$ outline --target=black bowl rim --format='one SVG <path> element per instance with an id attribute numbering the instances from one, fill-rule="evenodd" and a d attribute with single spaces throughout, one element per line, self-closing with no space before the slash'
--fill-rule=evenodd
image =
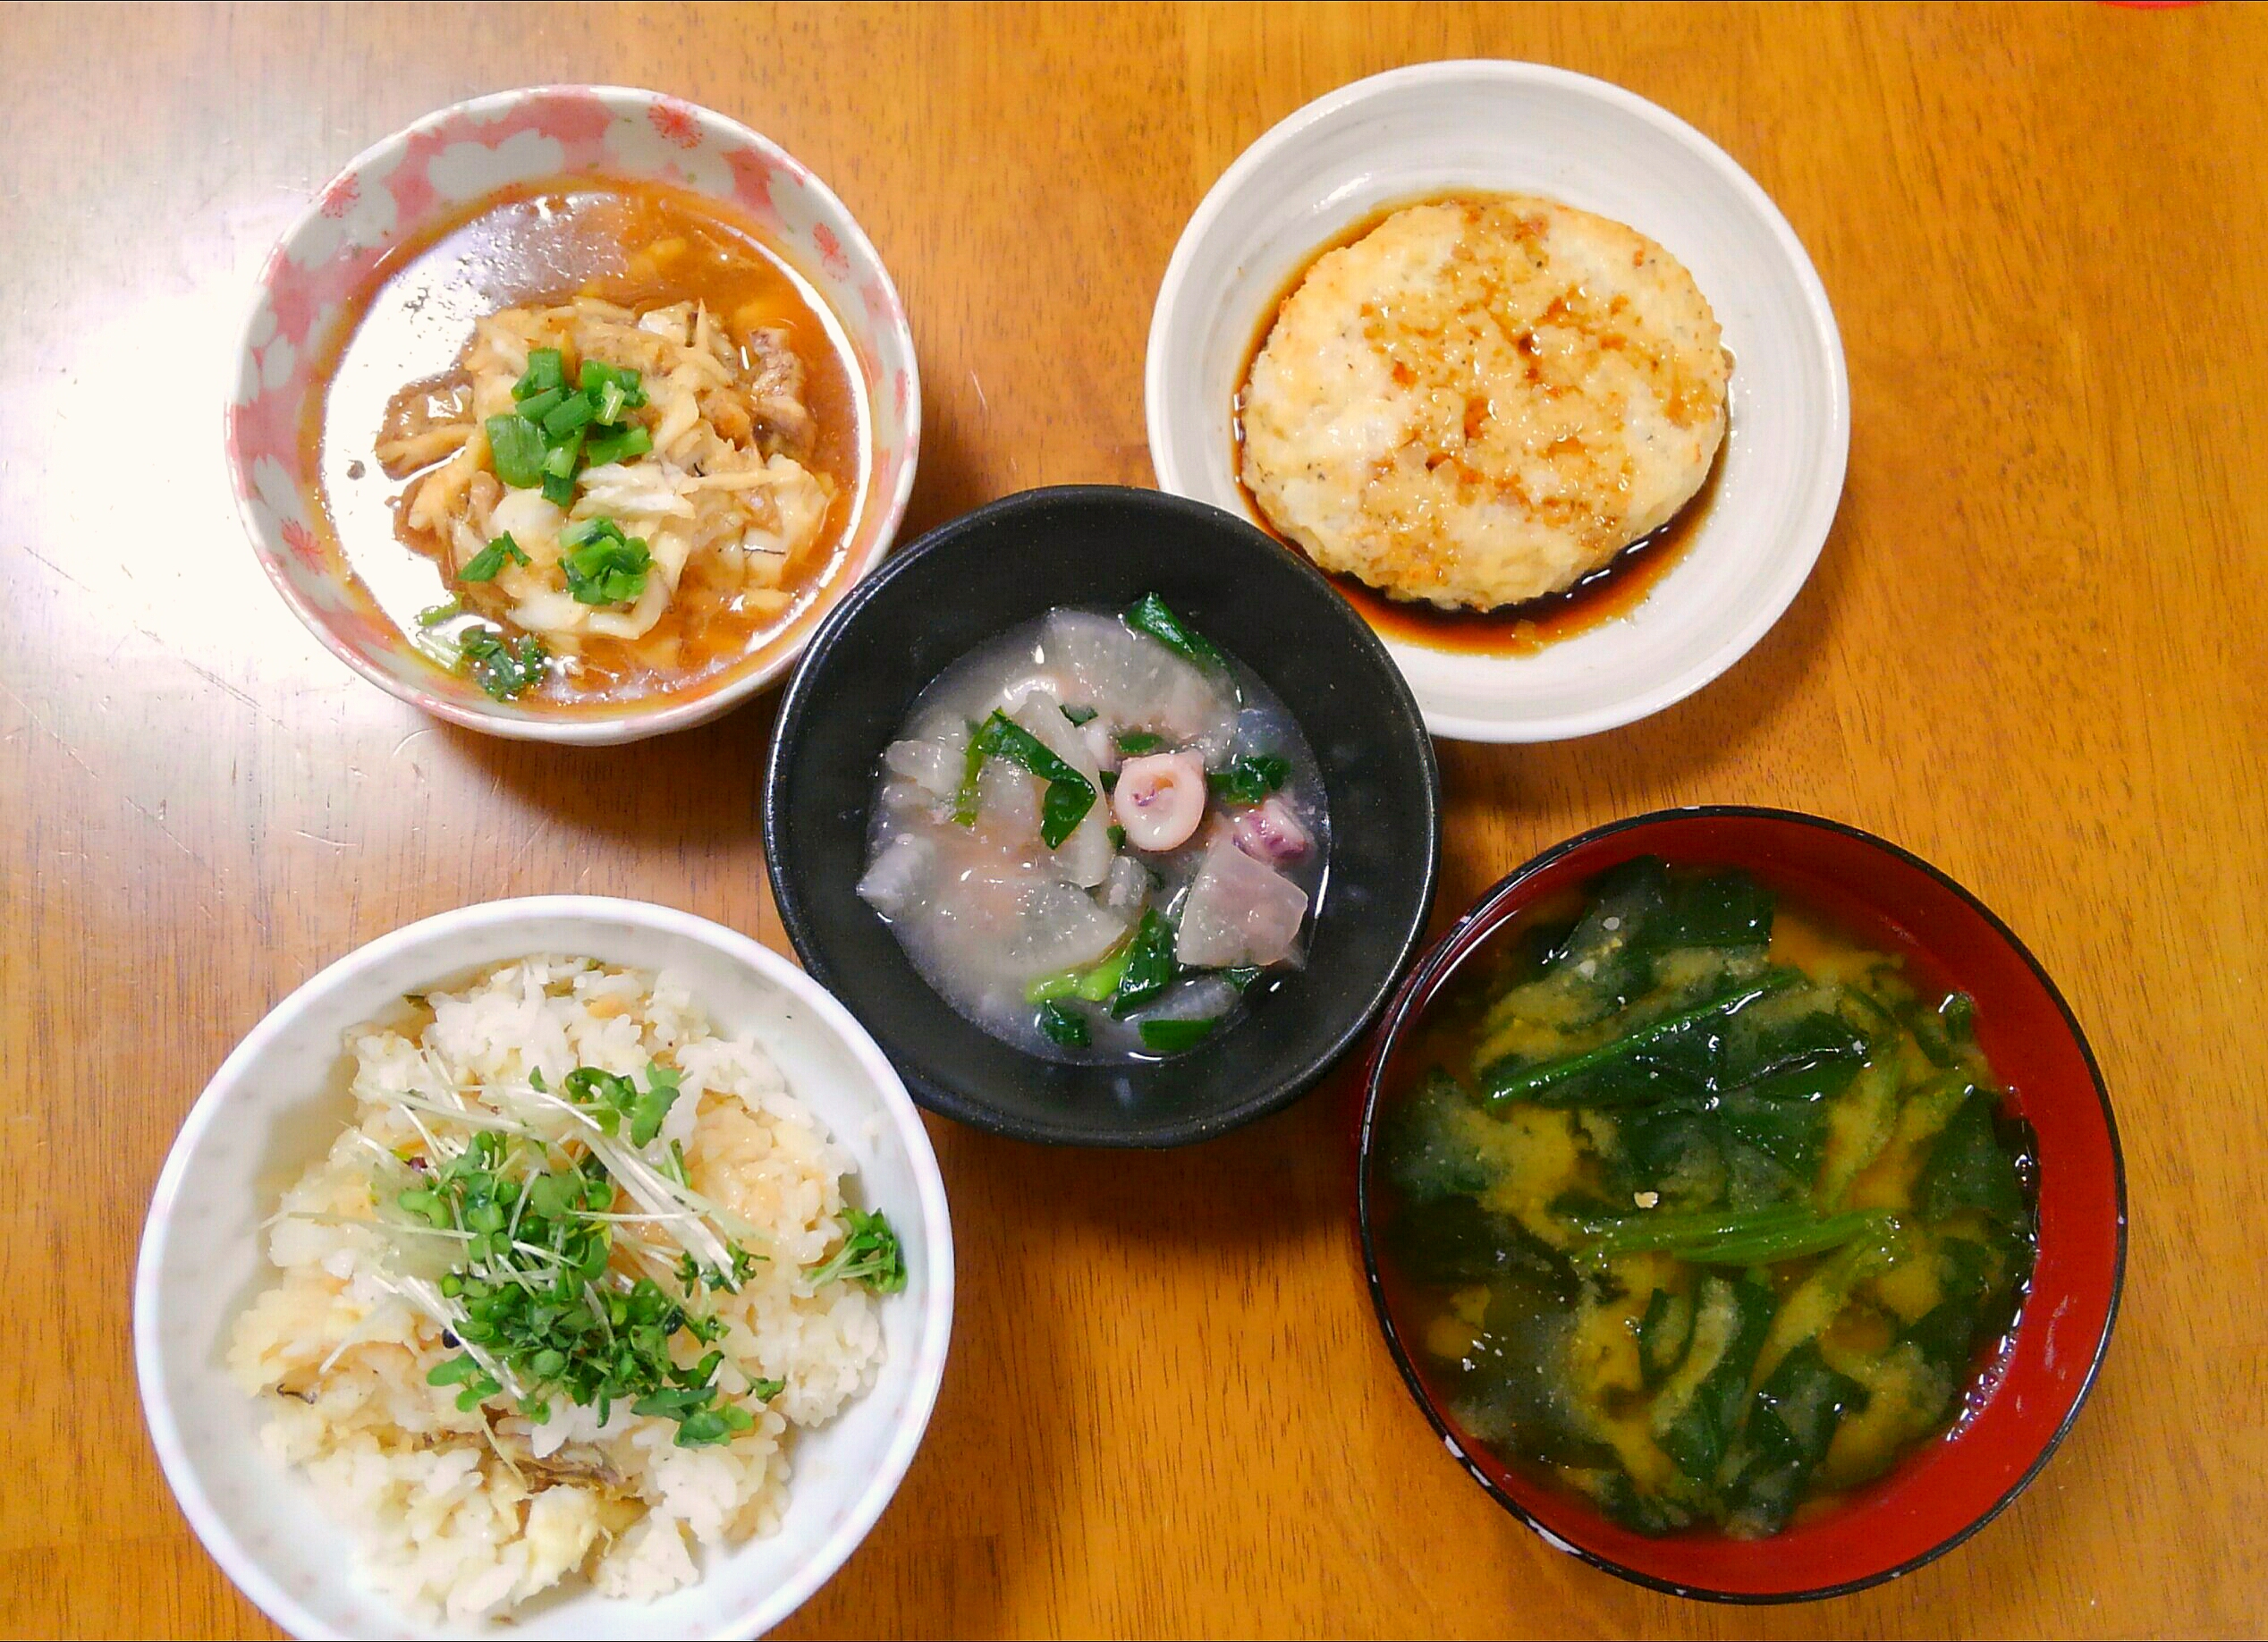
<path id="1" fill-rule="evenodd" d="M 1443 829 L 1440 773 L 1436 753 L 1413 692 L 1382 640 L 1314 567 L 1235 514 L 1189 498 L 1135 487 L 1088 484 L 1035 487 L 1000 497 L 935 526 L 856 582 L 814 631 L 783 694 L 766 766 L 762 807 L 766 870 L 783 928 L 808 972 L 857 1015 L 825 958 L 808 918 L 800 889 L 783 883 L 777 821 L 788 748 L 798 735 L 810 704 L 811 681 L 848 628 L 908 567 L 995 521 L 1045 505 L 1094 504 L 1130 504 L 1242 537 L 1331 593 L 1356 647 L 1369 653 L 1388 689 L 1383 705 L 1401 736 L 1417 744 L 1425 771 L 1423 822 L 1427 842 L 1417 911 L 1380 983 L 1324 1049 L 1232 1106 L 1138 1134 L 1072 1133 L 1023 1121 L 968 1099 L 934 1081 L 917 1065 L 894 1064 L 919 1105 L 986 1132 L 1030 1143 L 1110 1149 L 1165 1149 L 1210 1139 L 1288 1106 L 1327 1076 L 1368 1033 L 1386 1007 L 1425 937 L 1438 893 Z"/>
<path id="2" fill-rule="evenodd" d="M 1966 886 L 1915 853 L 1864 829 L 1807 813 L 1767 807 L 1719 804 L 1668 808 L 1605 824 L 1551 846 L 1507 875 L 1479 897 L 1413 969 L 1377 1029 L 1364 1073 L 1356 1160 L 1357 1215 L 1367 1281 L 1378 1323 L 1401 1378 L 1425 1418 L 1488 1496 L 1549 1544 L 1607 1573 L 1646 1588 L 1688 1599 L 1748 1606 L 1774 1605 L 1849 1595 L 1908 1574 L 1959 1547 L 2002 1512 L 2036 1477 L 2072 1428 L 2095 1386 L 2106 1358 L 2123 1297 L 2128 1231 L 2126 1173 L 2115 1116 L 2099 1063 L 2070 1005 L 2044 966 L 2012 929 Z M 1732 1592 L 1660 1579 L 1623 1565 L 1545 1527 L 1472 1463 L 1432 1404 L 1387 1308 L 1373 1228 L 1367 1167 L 1387 1052 L 1418 996 L 1430 992 L 1447 963 L 1466 955 L 1462 939 L 1472 925 L 1492 915 L 1535 875 L 1568 853 L 1604 838 L 1670 820 L 1702 817 L 1757 818 L 1796 823 L 1856 839 L 1924 872 L 1967 902 L 2030 969 L 2062 1016 L 2092 1079 L 2110 1146 L 2116 1204 L 2115 1249 L 2108 1309 L 2090 1361 L 2068 1410 L 2026 1469 L 1988 1509 L 1936 1545 L 1892 1568 L 1835 1584 L 1791 1592 Z"/>

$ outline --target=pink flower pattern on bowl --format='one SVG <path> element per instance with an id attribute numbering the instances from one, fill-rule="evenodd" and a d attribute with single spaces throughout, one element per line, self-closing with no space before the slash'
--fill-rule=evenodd
<path id="1" fill-rule="evenodd" d="M 918 368 L 902 302 L 868 240 L 834 195 L 806 167 L 762 136 L 716 113 L 647 90 L 564 85 L 496 93 L 438 112 L 364 152 L 323 190 L 267 260 L 243 335 L 237 387 L 226 411 L 226 452 L 241 515 L 267 575 L 317 637 L 358 672 L 409 703 L 462 725 L 505 736 L 592 744 L 618 742 L 690 726 L 713 717 L 782 675 L 827 609 L 888 552 L 911 491 L 919 444 Z M 319 361 L 348 309 L 372 285 L 386 254 L 486 195 L 518 184 L 582 174 L 667 182 L 730 204 L 817 287 L 843 326 L 860 379 L 872 454 L 868 489 L 839 570 L 787 633 L 767 644 L 756 664 L 695 693 L 651 698 L 606 713 L 548 714 L 490 699 L 470 682 L 438 670 L 381 611 L 314 520 L 308 497 L 317 476 L 303 470 L 298 432 Z"/>

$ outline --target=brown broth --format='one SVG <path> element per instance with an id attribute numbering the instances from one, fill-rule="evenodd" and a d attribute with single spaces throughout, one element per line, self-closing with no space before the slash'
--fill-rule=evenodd
<path id="1" fill-rule="evenodd" d="M 1722 442 L 1703 486 L 1671 519 L 1561 593 L 1488 611 L 1447 610 L 1421 602 L 1396 599 L 1344 572 L 1322 572 L 1381 636 L 1439 650 L 1485 656 L 1530 654 L 1632 614 L 1684 555 L 1712 508 L 1725 460 Z M 1270 518 L 1244 478 L 1242 409 L 1254 363 L 1272 334 L 1282 309 L 1321 257 L 1360 241 L 1393 214 L 1417 206 L 1476 198 L 1475 190 L 1436 190 L 1378 205 L 1316 248 L 1274 294 L 1245 351 L 1231 412 L 1231 471 L 1248 513 L 1270 536 L 1312 563 L 1312 557 Z"/>
<path id="2" fill-rule="evenodd" d="M 833 479 L 836 490 L 819 545 L 781 590 L 791 596 L 786 608 L 766 612 L 734 589 L 705 585 L 697 556 L 663 617 L 639 639 L 584 637 L 572 672 L 558 671 L 521 701 L 547 709 L 605 708 L 647 697 L 697 691 L 747 663 L 798 619 L 837 571 L 864 500 L 869 469 L 865 412 L 842 327 L 808 281 L 744 226 L 696 195 L 658 184 L 583 176 L 503 190 L 389 253 L 368 288 L 339 322 L 300 427 L 302 470 L 318 475 L 310 511 L 381 607 L 407 633 L 419 633 L 418 612 L 461 592 L 444 580 L 432 543 L 403 528 L 397 503 L 410 484 L 387 478 L 373 453 L 389 402 L 412 382 L 442 377 L 453 368 L 478 318 L 509 306 L 558 302 L 586 294 L 638 310 L 699 299 L 737 339 L 757 326 L 784 326 L 805 370 L 805 400 L 818 430 L 808 465 Z"/>

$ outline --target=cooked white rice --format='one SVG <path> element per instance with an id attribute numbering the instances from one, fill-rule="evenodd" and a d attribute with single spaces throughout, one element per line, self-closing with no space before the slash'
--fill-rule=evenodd
<path id="1" fill-rule="evenodd" d="M 690 995 L 670 977 L 605 967 L 580 958 L 537 957 L 487 970 L 462 989 L 406 1001 L 397 1019 L 350 1031 L 356 1121 L 284 1196 L 268 1251 L 281 1275 L 238 1320 L 227 1363 L 242 1387 L 273 1406 L 263 1439 L 277 1460 L 303 1467 L 334 1516 L 360 1530 L 361 1571 L 375 1589 L 415 1613 L 460 1623 L 504 1616 L 535 1594 L 580 1573 L 605 1595 L 650 1600 L 698 1579 L 698 1553 L 776 1530 L 787 1502 L 789 1426 L 821 1425 L 871 1384 L 884 1350 L 876 1299 L 862 1285 L 837 1280 L 815 1291 L 805 1272 L 842 1245 L 845 1156 L 754 1041 L 720 1039 Z M 755 1416 L 753 1426 L 719 1446 L 676 1447 L 674 1422 L 615 1403 L 608 1418 L 555 1396 L 545 1423 L 533 1423 L 503 1393 L 461 1412 L 456 1385 L 428 1385 L 427 1372 L 455 1354 L 433 1280 L 461 1243 L 431 1253 L 401 1231 L 381 1151 L 420 1168 L 461 1148 L 471 1128 L 433 1114 L 434 1105 L 495 1114 L 497 1098 L 525 1100 L 532 1071 L 554 1091 L 580 1066 L 643 1076 L 650 1062 L 677 1068 L 681 1092 L 644 1157 L 661 1163 L 681 1143 L 688 1182 L 758 1259 L 742 1287 L 710 1296 L 725 1357 L 715 1384 Z M 675 1255 L 703 1232 L 644 1220 L 622 1230 Z M 610 1275 L 651 1275 L 674 1296 L 664 1261 L 616 1247 Z M 753 1379 L 786 1382 L 768 1403 L 746 1395 Z M 681 1333 L 673 1355 L 690 1366 L 702 1348 Z M 554 1133 L 571 1141 L 578 1120 L 562 1106 Z"/>

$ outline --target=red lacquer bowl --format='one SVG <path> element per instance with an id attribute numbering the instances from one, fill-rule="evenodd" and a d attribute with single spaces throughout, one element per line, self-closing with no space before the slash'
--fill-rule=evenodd
<path id="1" fill-rule="evenodd" d="M 1452 1452 L 1490 1495 L 1554 1545 L 1616 1576 L 1674 1595 L 1739 1604 L 1793 1601 L 1843 1595 L 1907 1573 L 1959 1545 L 2003 1509 L 2037 1473 L 2074 1421 L 2106 1352 L 2122 1285 L 2126 1238 L 2124 1171 L 2107 1092 L 2080 1028 L 2055 986 L 2015 935 L 1962 886 L 1907 851 L 1851 827 L 1791 812 L 1730 806 L 1658 812 L 1602 827 L 1547 851 L 1500 883 L 1433 948 L 1404 984 L 1371 1042 L 1358 1132 L 1358 1215 L 1373 1301 L 1404 1381 Z M 1866 942 L 1906 954 L 1912 972 L 1974 996 L 1978 1042 L 2039 1138 L 2039 1248 L 2035 1274 L 2010 1344 L 1980 1375 L 1962 1420 L 1823 1518 L 1756 1542 L 1697 1533 L 1648 1539 L 1611 1523 L 1585 1502 L 1496 1460 L 1432 1400 L 1403 1335 L 1394 1279 L 1383 1272 L 1375 1247 L 1370 1159 L 1382 1089 L 1399 1088 L 1394 1057 L 1408 1031 L 1461 962 L 1522 910 L 1631 858 L 1652 853 L 1674 863 L 1740 868 L 1809 903 Z"/>

